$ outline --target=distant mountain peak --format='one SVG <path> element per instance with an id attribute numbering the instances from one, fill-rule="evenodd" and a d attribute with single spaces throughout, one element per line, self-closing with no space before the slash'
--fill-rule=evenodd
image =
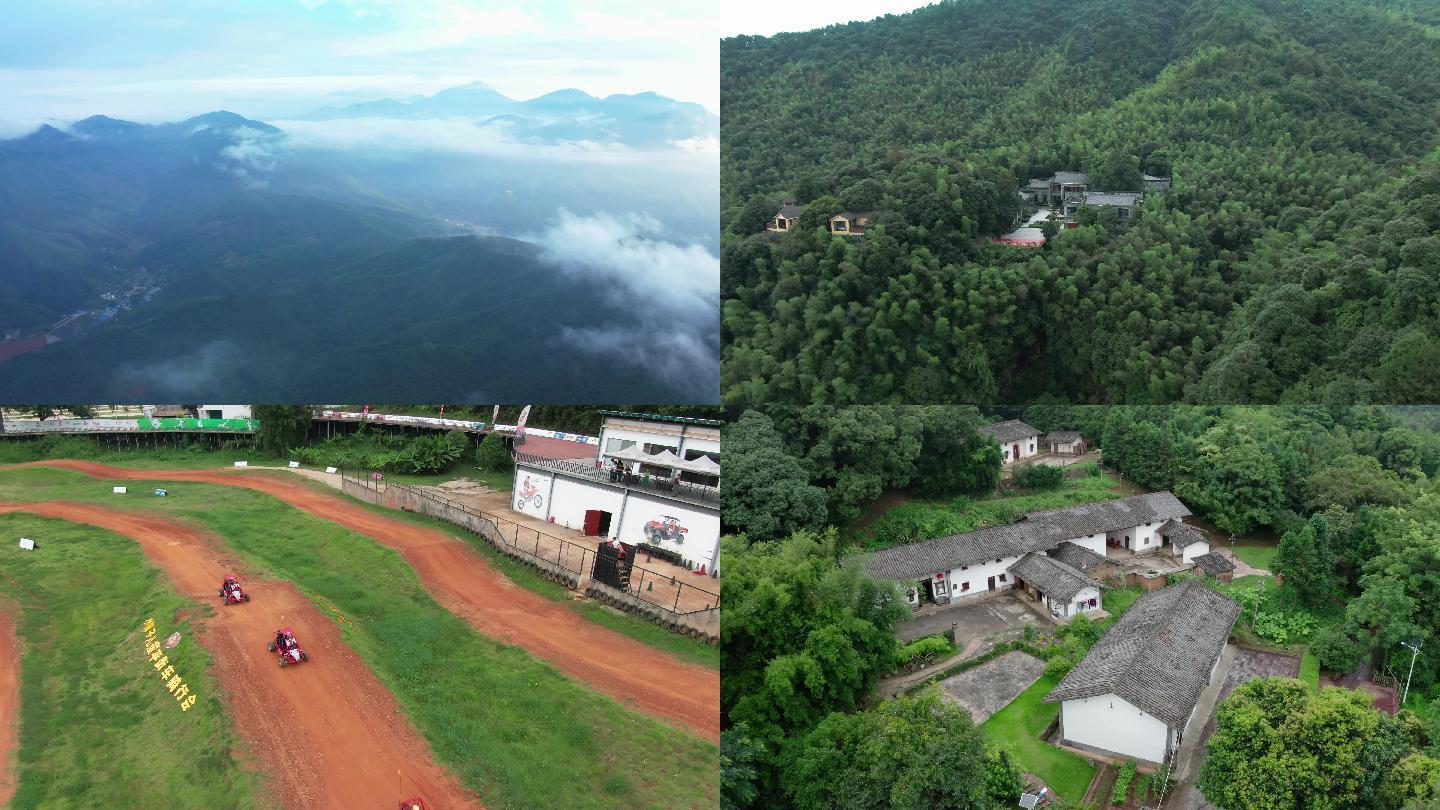
<path id="1" fill-rule="evenodd" d="M 48 124 L 43 124 L 33 132 L 23 137 L 21 141 L 33 144 L 60 143 L 75 140 L 73 136 L 66 132 Z"/>
<path id="2" fill-rule="evenodd" d="M 118 119 L 103 115 L 94 115 L 72 123 L 69 127 L 71 132 L 82 136 L 97 137 L 132 134 L 146 129 L 145 125 L 122 119 Z"/>
<path id="3" fill-rule="evenodd" d="M 222 131 L 228 131 L 240 128 L 247 128 L 270 134 L 277 134 L 282 131 L 266 123 L 254 120 L 226 110 L 219 110 L 196 116 L 177 123 L 178 126 L 207 127 Z"/>

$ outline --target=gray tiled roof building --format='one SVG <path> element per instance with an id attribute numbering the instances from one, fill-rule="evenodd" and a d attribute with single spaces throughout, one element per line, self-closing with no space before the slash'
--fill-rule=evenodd
<path id="1" fill-rule="evenodd" d="M 1210 678 L 1212 670 L 1242 609 L 1239 603 L 1194 580 L 1143 594 L 1045 698 L 1050 703 L 1113 694 L 1175 728 L 1183 728 Z"/>

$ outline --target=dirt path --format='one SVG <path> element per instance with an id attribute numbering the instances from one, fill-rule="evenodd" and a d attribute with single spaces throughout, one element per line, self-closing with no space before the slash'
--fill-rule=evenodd
<path id="1" fill-rule="evenodd" d="M 224 574 L 232 571 L 242 578 L 253 601 L 219 609 L 217 616 L 198 622 L 198 642 L 212 653 L 224 707 L 272 780 L 276 793 L 288 807 L 349 809 L 399 801 L 402 781 L 406 794 L 420 792 L 434 807 L 477 808 L 481 805 L 434 761 L 426 744 L 401 713 L 393 697 L 357 655 L 342 642 L 337 628 L 289 583 L 267 582 L 247 575 L 202 533 L 159 517 L 129 513 L 93 505 L 56 501 L 39 503 L 0 503 L 0 512 L 25 512 L 99 527 L 133 539 L 182 594 L 218 605 L 215 592 Z M 282 670 L 265 646 L 280 625 L 290 625 L 313 661 Z"/>
<path id="2" fill-rule="evenodd" d="M 20 659 L 18 640 L 15 633 L 14 620 L 9 611 L 10 605 L 0 601 L 0 806 L 7 806 L 17 789 L 15 765 L 15 755 L 18 745 L 19 720 L 18 716 Z"/>
<path id="3" fill-rule="evenodd" d="M 135 480 L 189 481 L 247 488 L 271 495 L 303 511 L 348 528 L 398 551 L 415 570 L 428 591 L 443 605 L 486 635 L 517 645 L 560 668 L 570 676 L 642 712 L 680 724 L 714 743 L 719 741 L 719 672 L 688 663 L 581 618 L 564 606 L 517 586 L 493 569 L 480 554 L 456 537 L 371 511 L 350 500 L 313 489 L 296 480 L 261 472 L 237 475 L 231 470 L 132 470 L 91 462 L 59 460 L 28 464 L 68 469 L 100 478 Z"/>

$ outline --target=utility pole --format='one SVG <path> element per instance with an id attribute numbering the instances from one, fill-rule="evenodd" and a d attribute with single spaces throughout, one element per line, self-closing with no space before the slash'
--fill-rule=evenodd
<path id="1" fill-rule="evenodd" d="M 1412 662 L 1410 666 L 1405 688 L 1402 697 L 1401 705 L 1403 706 L 1408 698 L 1408 690 L 1411 680 L 1416 659 L 1418 658 L 1418 653 L 1423 642 L 1415 644 L 1402 641 L 1402 645 L 1412 650 Z"/>

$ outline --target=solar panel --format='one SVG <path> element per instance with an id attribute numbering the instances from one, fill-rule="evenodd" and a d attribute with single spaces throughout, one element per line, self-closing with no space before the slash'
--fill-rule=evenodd
<path id="1" fill-rule="evenodd" d="M 1038 804 L 1040 799 L 1039 795 L 1023 792 L 1018 805 L 1026 810 L 1034 810 Z"/>

